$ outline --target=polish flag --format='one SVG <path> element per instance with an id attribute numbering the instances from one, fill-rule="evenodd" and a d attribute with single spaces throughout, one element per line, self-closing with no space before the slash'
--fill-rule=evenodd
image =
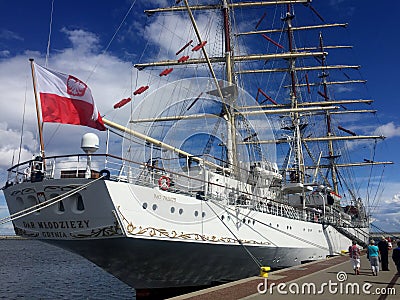
<path id="1" fill-rule="evenodd" d="M 41 103 L 42 117 L 42 122 L 48 122 L 79 125 L 91 127 L 102 131 L 106 130 L 104 124 L 95 104 L 89 87 L 83 82 L 74 76 L 65 74 L 50 70 L 39 65 L 35 64 L 35 71 L 37 82 L 38 91 L 40 96 Z"/>

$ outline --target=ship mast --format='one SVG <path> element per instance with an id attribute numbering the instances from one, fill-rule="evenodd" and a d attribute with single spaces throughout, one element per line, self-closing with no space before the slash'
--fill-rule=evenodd
<path id="1" fill-rule="evenodd" d="M 228 143 L 227 147 L 228 153 L 228 161 L 230 166 L 232 166 L 233 175 L 237 176 L 238 161 L 237 160 L 237 146 L 236 133 L 235 116 L 234 109 L 236 105 L 236 100 L 234 96 L 229 99 L 231 103 L 227 106 L 225 106 L 226 111 L 226 115 L 228 126 Z M 234 85 L 234 81 L 232 69 L 232 58 L 231 37 L 230 30 L 229 9 L 228 5 L 227 0 L 222 0 L 222 4 L 223 6 L 222 10 L 224 22 L 225 53 L 226 80 L 229 84 Z"/>
<path id="2" fill-rule="evenodd" d="M 295 164 L 297 169 L 291 177 L 291 181 L 294 182 L 305 183 L 305 169 L 301 138 L 302 139 L 301 127 L 302 128 L 306 125 L 301 122 L 300 112 L 296 111 L 291 112 L 291 117 L 293 132 L 293 136 L 292 147 L 294 148 L 295 160 Z M 294 111 L 298 109 L 298 96 L 296 88 L 296 58 L 288 58 L 288 72 L 290 76 L 291 83 L 290 90 L 290 95 L 291 107 Z M 285 21 L 287 25 L 287 32 L 289 48 L 289 53 L 294 53 L 293 38 L 292 21 L 294 16 L 291 12 L 291 8 L 290 4 L 287 4 L 287 12 L 285 18 L 282 20 Z"/>
<path id="3" fill-rule="evenodd" d="M 338 187 L 337 174 L 335 164 L 335 159 L 340 156 L 335 155 L 334 151 L 333 140 L 329 139 L 327 142 L 328 146 L 328 156 L 326 157 L 329 161 L 330 171 L 331 171 L 332 185 L 333 191 L 337 194 L 339 194 Z M 324 54 L 321 58 L 321 65 L 323 68 L 322 72 L 320 76 L 322 78 L 323 94 L 325 101 L 329 101 L 328 91 L 327 84 L 327 77 L 329 76 L 328 72 L 324 69 L 326 66 L 326 57 Z M 324 112 L 326 113 L 327 137 L 333 136 L 331 124 L 331 115 L 329 111 Z M 324 45 L 322 36 L 321 32 L 319 38 L 321 52 L 324 50 Z"/>
<path id="4" fill-rule="evenodd" d="M 179 12 L 188 12 L 198 39 L 199 45 L 203 42 L 191 11 L 214 10 L 219 10 L 223 18 L 224 49 L 222 55 L 210 57 L 202 46 L 203 57 L 197 58 L 189 58 L 181 63 L 175 59 L 136 64 L 135 67 L 140 70 L 150 67 L 162 67 L 207 64 L 217 89 L 208 93 L 220 98 L 223 106 L 222 116 L 227 122 L 227 139 L 226 144 L 229 167 L 229 174 L 234 177 L 238 176 L 238 164 L 237 147 L 242 145 L 261 144 L 272 144 L 289 143 L 293 157 L 292 167 L 284 166 L 291 182 L 301 184 L 306 182 L 306 170 L 317 168 L 329 169 L 331 173 L 331 183 L 333 191 L 338 194 L 339 185 L 337 168 L 369 165 L 388 164 L 393 162 L 360 162 L 353 164 L 338 164 L 333 141 L 339 141 L 363 139 L 385 139 L 377 135 L 366 136 L 353 134 L 349 136 L 336 136 L 333 131 L 331 117 L 336 114 L 351 113 L 375 113 L 371 110 L 358 110 L 334 111 L 340 108 L 336 105 L 363 103 L 370 104 L 373 100 L 334 100 L 329 98 L 328 91 L 328 85 L 355 83 L 364 83 L 364 80 L 335 81 L 328 81 L 328 70 L 343 69 L 359 69 L 358 65 L 340 65 L 330 66 L 326 65 L 326 49 L 346 49 L 352 46 L 325 46 L 321 36 L 319 47 L 297 48 L 294 42 L 294 33 L 299 31 L 320 29 L 334 27 L 346 27 L 348 24 L 329 24 L 295 27 L 293 23 L 294 16 L 292 6 L 296 4 L 307 4 L 311 0 L 292 0 L 241 2 L 234 3 L 227 0 L 221 0 L 215 5 L 189 5 L 188 0 L 184 0 L 184 5 L 171 7 L 146 10 L 146 14 L 150 16 L 156 13 Z M 279 5 L 286 5 L 286 16 L 282 19 L 286 24 L 285 28 L 234 33 L 235 37 L 281 32 L 287 35 L 288 43 L 288 51 L 270 54 L 259 53 L 235 55 L 231 42 L 231 25 L 230 14 L 232 9 L 274 6 Z M 274 103 L 274 105 L 244 106 L 238 107 L 235 90 L 235 75 L 240 74 L 275 73 L 284 72 L 289 75 L 290 83 L 287 87 L 290 91 L 290 103 Z M 290 118 L 288 126 L 284 125 L 282 129 L 292 131 L 292 137 L 272 140 L 254 140 L 238 141 L 236 135 L 236 124 L 235 119 L 240 115 L 249 115 L 251 114 L 289 114 Z M 322 137 L 314 136 L 303 137 L 307 123 L 304 116 L 305 112 L 312 115 L 322 114 L 325 118 L 326 131 Z M 250 62 L 270 61 L 286 60 L 288 66 L 283 68 L 269 68 L 245 70 L 234 70 L 232 65 Z M 312 156 L 307 146 L 308 142 L 327 142 L 329 163 L 316 165 L 316 161 Z M 323 90 L 318 93 L 325 99 L 318 101 L 301 102 L 300 87 L 322 86 Z M 309 71 L 321 71 L 321 81 L 317 83 L 298 83 L 297 72 L 307 72 Z M 225 63 L 225 80 L 230 84 L 229 89 L 220 85 L 214 73 L 212 64 Z M 205 117 L 194 115 L 175 116 L 140 119 L 136 122 L 159 122 L 192 118 Z M 297 59 L 313 57 L 322 63 L 318 66 L 300 66 L 296 63 Z M 306 159 L 303 152 L 303 147 L 309 153 L 314 164 L 306 166 Z M 214 118 L 219 116 L 211 115 L 206 117 Z"/>
<path id="5" fill-rule="evenodd" d="M 236 177 L 238 176 L 238 169 L 236 139 L 236 132 L 234 108 L 236 103 L 235 94 L 224 96 L 220 85 L 217 79 L 210 60 L 204 47 L 202 47 L 202 51 L 216 86 L 217 95 L 222 101 L 224 113 L 223 118 L 227 119 L 227 152 L 229 167 L 231 170 L 231 176 Z M 231 53 L 230 35 L 229 12 L 228 4 L 226 0 L 222 0 L 222 9 L 224 20 L 225 48 L 225 52 L 226 74 L 228 83 L 233 84 Z M 200 45 L 203 42 L 190 6 L 189 5 L 188 0 L 184 0 L 185 6 L 187 10 Z"/>

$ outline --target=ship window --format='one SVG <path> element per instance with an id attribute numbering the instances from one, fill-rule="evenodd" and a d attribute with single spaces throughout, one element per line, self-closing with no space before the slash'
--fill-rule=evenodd
<path id="1" fill-rule="evenodd" d="M 63 201 L 58 201 L 56 206 L 55 204 L 54 206 L 53 206 L 55 210 L 56 213 L 63 213 L 65 211 L 65 207 Z M 52 199 L 59 196 L 59 194 L 55 193 L 49 195 L 50 199 Z"/>
<path id="2" fill-rule="evenodd" d="M 205 212 L 202 212 L 202 217 L 204 218 L 206 214 Z"/>
<path id="3" fill-rule="evenodd" d="M 22 198 L 21 197 L 17 197 L 16 200 L 17 204 L 22 208 L 24 208 L 24 202 Z"/>
<path id="4" fill-rule="evenodd" d="M 142 206 L 143 209 L 147 209 L 148 204 L 147 203 L 143 203 Z"/>
<path id="5" fill-rule="evenodd" d="M 28 202 L 27 200 L 27 205 L 28 207 L 32 207 L 38 204 L 39 204 L 39 203 L 36 197 L 35 197 L 31 195 L 30 194 L 27 198 Z M 35 214 L 39 214 L 40 212 L 40 210 L 38 210 L 33 213 Z"/>
<path id="6" fill-rule="evenodd" d="M 155 211 L 157 208 L 157 204 L 153 204 L 152 207 L 153 210 Z"/>
<path id="7" fill-rule="evenodd" d="M 170 208 L 171 213 L 174 213 L 175 212 L 175 208 L 173 207 Z"/>
<path id="8" fill-rule="evenodd" d="M 181 209 L 183 208 L 179 209 L 179 214 L 182 215 L 183 213 L 183 209 Z"/>
<path id="9" fill-rule="evenodd" d="M 221 220 L 224 220 L 224 215 L 222 215 L 221 218 Z"/>
<path id="10" fill-rule="evenodd" d="M 197 212 L 199 211 L 195 211 L 194 213 L 195 217 L 197 217 L 199 213 Z"/>
<path id="11" fill-rule="evenodd" d="M 62 201 L 59 201 L 58 204 L 58 211 L 63 212 L 65 211 L 65 209 L 64 205 Z"/>
<path id="12" fill-rule="evenodd" d="M 78 211 L 84 211 L 85 208 L 84 205 L 83 199 L 81 195 L 79 194 L 77 194 L 77 203 L 76 207 Z"/>

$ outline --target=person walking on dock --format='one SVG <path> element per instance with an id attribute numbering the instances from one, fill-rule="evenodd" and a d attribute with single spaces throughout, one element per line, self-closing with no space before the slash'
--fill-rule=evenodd
<path id="1" fill-rule="evenodd" d="M 385 237 L 382 236 L 382 238 L 380 242 L 379 241 L 378 246 L 381 258 L 382 270 L 383 271 L 389 271 L 388 264 L 388 256 L 389 246 L 387 241 Z"/>
<path id="2" fill-rule="evenodd" d="M 351 246 L 349 248 L 349 252 L 350 260 L 352 264 L 353 269 L 355 273 L 355 275 L 359 275 L 360 265 L 360 250 L 356 244 L 356 241 L 353 241 Z"/>
<path id="3" fill-rule="evenodd" d="M 398 240 L 397 243 L 397 248 L 393 249 L 392 258 L 397 268 L 397 275 L 400 275 L 400 240 Z"/>
<path id="4" fill-rule="evenodd" d="M 367 250 L 368 256 L 371 266 L 372 272 L 374 276 L 377 276 L 379 272 L 379 248 L 375 245 L 375 241 L 373 240 L 371 240 Z"/>

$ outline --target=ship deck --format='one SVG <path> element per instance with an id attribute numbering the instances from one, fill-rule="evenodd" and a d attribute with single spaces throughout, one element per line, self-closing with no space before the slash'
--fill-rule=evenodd
<path id="1" fill-rule="evenodd" d="M 258 277 L 253 277 L 226 284 L 171 298 L 169 300 L 176 300 L 191 299 L 195 300 L 216 299 L 243 299 L 250 300 L 273 299 L 288 299 L 296 295 L 309 299 L 338 299 L 339 296 L 343 299 L 377 299 L 381 300 L 388 299 L 397 299 L 400 292 L 400 275 L 397 275 L 396 267 L 392 260 L 390 251 L 389 256 L 389 271 L 380 271 L 378 276 L 373 276 L 370 269 L 370 264 L 365 255 L 362 256 L 361 263 L 360 275 L 354 275 L 349 259 L 347 255 L 330 258 L 323 261 L 317 261 L 290 268 L 270 272 L 267 280 L 269 289 L 263 294 L 257 291 L 259 285 L 265 283 L 265 279 Z M 315 293 L 308 289 L 312 282 L 316 287 Z M 285 284 L 285 289 L 282 285 L 281 292 L 276 287 L 280 284 Z M 297 287 L 299 287 L 299 293 L 294 293 Z M 260 285 L 259 289 L 262 291 L 265 287 Z M 271 294 L 270 288 L 274 283 L 274 286 Z M 331 281 L 331 289 L 328 288 Z M 292 292 L 290 291 L 289 286 L 291 286 Z M 323 284 L 326 284 L 322 290 Z M 301 288 L 304 287 L 303 293 Z M 359 287 L 358 293 L 356 288 Z"/>

